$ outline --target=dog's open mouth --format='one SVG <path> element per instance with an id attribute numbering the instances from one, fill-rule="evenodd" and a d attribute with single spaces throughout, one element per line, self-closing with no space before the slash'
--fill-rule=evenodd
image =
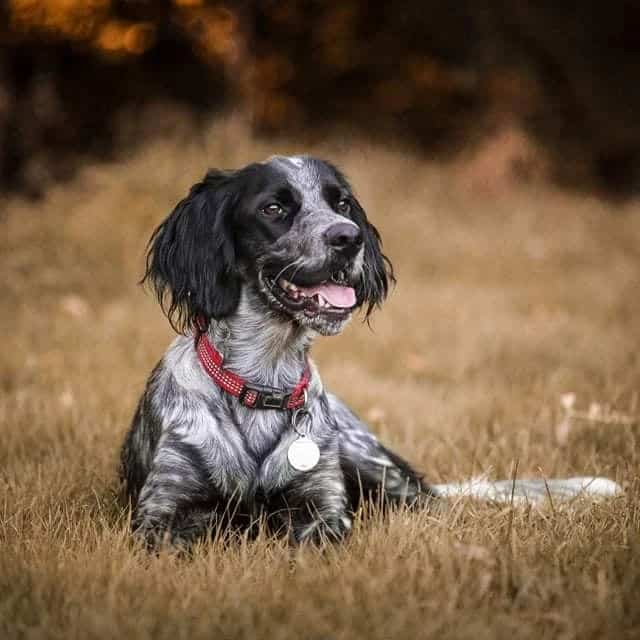
<path id="1" fill-rule="evenodd" d="M 311 285 L 295 283 L 282 277 L 276 279 L 265 276 L 265 282 L 270 292 L 283 306 L 292 311 L 302 311 L 309 316 L 324 314 L 335 316 L 344 316 L 349 314 L 356 305 L 356 296 L 355 289 L 347 282 L 343 273 L 339 272 L 329 279 Z"/>

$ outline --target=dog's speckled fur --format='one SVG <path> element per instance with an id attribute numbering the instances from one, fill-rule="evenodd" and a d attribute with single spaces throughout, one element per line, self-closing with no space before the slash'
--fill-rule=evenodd
<path id="1" fill-rule="evenodd" d="M 430 498 L 431 491 L 405 461 L 385 448 L 337 397 L 325 391 L 314 363 L 306 404 L 311 416 L 309 434 L 322 451 L 318 465 L 308 472 L 296 471 L 287 461 L 287 449 L 296 437 L 288 411 L 249 409 L 217 387 L 199 363 L 190 329 L 197 317 L 207 319 L 209 339 L 224 353 L 224 366 L 254 384 L 292 388 L 299 379 L 314 337 L 339 333 L 352 314 L 312 314 L 286 308 L 272 290 L 268 274 L 318 283 L 340 270 L 356 291 L 358 305 L 370 310 L 384 300 L 393 271 L 381 251 L 379 236 L 353 195 L 345 178 L 330 164 L 309 157 L 277 158 L 233 172 L 210 172 L 177 207 L 152 237 L 146 272 L 173 323 L 185 334 L 177 337 L 149 378 L 122 451 L 123 474 L 134 508 L 133 527 L 148 540 L 187 542 L 219 524 L 249 526 L 262 515 L 275 530 L 288 532 L 294 541 L 342 538 L 351 528 L 352 515 L 362 498 L 383 495 L 390 502 L 415 502 Z M 361 236 L 348 255 L 329 245 L 326 230 L 338 223 L 357 226 Z M 274 200 L 284 203 L 277 220 L 265 215 L 264 206 Z"/>

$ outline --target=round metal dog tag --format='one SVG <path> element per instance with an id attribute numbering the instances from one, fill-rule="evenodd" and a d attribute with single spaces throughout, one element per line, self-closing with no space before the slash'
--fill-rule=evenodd
<path id="1" fill-rule="evenodd" d="M 306 471 L 314 468 L 317 464 L 320 457 L 320 451 L 318 445 L 312 440 L 306 436 L 302 436 L 298 438 L 289 446 L 287 454 L 288 460 L 292 467 L 299 471 Z"/>

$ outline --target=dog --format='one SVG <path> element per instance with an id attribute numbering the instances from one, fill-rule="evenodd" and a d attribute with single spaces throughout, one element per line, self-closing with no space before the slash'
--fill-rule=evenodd
<path id="1" fill-rule="evenodd" d="M 338 335 L 359 309 L 366 318 L 383 303 L 395 278 L 391 262 L 383 253 L 380 235 L 371 223 L 344 175 L 331 163 L 308 156 L 276 156 L 234 171 L 210 170 L 154 232 L 149 242 L 144 281 L 150 284 L 173 328 L 179 333 L 149 377 L 121 451 L 122 475 L 132 508 L 132 529 L 150 543 L 187 544 L 220 527 L 252 528 L 256 522 L 266 522 L 270 531 L 287 534 L 293 543 L 341 540 L 349 533 L 355 513 L 364 500 L 378 500 L 387 505 L 427 505 L 435 494 L 408 462 L 379 442 L 366 426 L 337 396 L 325 390 L 309 352 L 315 337 Z"/>

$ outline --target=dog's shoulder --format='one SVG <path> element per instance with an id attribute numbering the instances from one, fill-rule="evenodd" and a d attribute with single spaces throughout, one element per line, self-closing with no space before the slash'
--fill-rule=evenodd
<path id="1" fill-rule="evenodd" d="M 175 393 L 192 396 L 194 400 L 200 397 L 204 400 L 218 395 L 218 389 L 211 379 L 206 373 L 199 362 L 192 337 L 182 335 L 175 338 L 163 356 L 152 377 L 156 379 L 158 385 L 171 385 Z"/>

